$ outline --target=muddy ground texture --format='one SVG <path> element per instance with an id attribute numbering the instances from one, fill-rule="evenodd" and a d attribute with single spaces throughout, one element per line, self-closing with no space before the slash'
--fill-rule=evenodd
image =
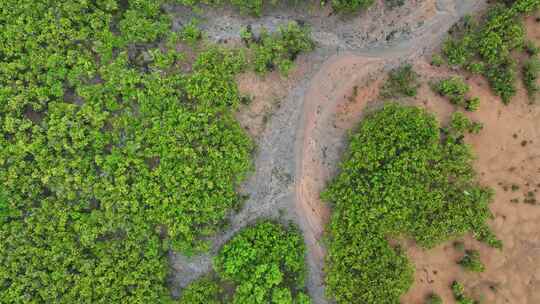
<path id="1" fill-rule="evenodd" d="M 236 117 L 256 141 L 258 147 L 254 162 L 255 170 L 239 191 L 250 196 L 241 211 L 231 216 L 229 229 L 214 238 L 211 253 L 189 258 L 176 253 L 170 253 L 172 272 L 170 283 L 175 296 L 192 280 L 211 270 L 211 259 L 221 245 L 242 228 L 262 218 L 274 218 L 285 223 L 292 220 L 303 232 L 307 248 L 306 262 L 308 266 L 307 286 L 314 303 L 330 303 L 324 296 L 323 269 L 325 250 L 322 241 L 324 226 L 328 220 L 330 210 L 319 198 L 319 193 L 336 173 L 340 157 L 346 147 L 348 130 L 358 124 L 366 110 L 380 106 L 378 92 L 386 72 L 404 62 L 411 62 L 424 80 L 417 97 L 401 101 L 430 109 L 444 123 L 455 109 L 448 102 L 432 92 L 427 85 L 427 81 L 456 73 L 443 68 L 434 68 L 427 63 L 433 50 L 437 49 L 450 26 L 464 15 L 478 12 L 485 8 L 485 1 L 449 0 L 411 0 L 404 6 L 390 11 L 381 1 L 367 11 L 355 16 L 338 16 L 327 9 L 312 5 L 271 9 L 259 18 L 245 17 L 228 8 L 203 10 L 201 24 L 209 39 L 223 44 L 239 42 L 240 27 L 250 25 L 256 30 L 262 26 L 272 30 L 293 19 L 310 25 L 318 46 L 314 52 L 298 57 L 295 68 L 287 79 L 274 72 L 263 78 L 252 73 L 239 76 L 238 82 L 241 92 L 252 97 L 252 103 L 241 107 Z M 484 132 L 467 138 L 478 157 L 476 164 L 480 182 L 495 189 L 496 193 L 492 209 L 495 216 L 491 226 L 504 243 L 503 251 L 491 249 L 467 237 L 465 247 L 479 249 L 487 270 L 481 274 L 465 274 L 456 263 L 460 255 L 449 242 L 430 250 L 423 250 L 410 241 L 403 241 L 409 256 L 416 268 L 415 284 L 402 299 L 402 303 L 422 303 L 431 291 L 440 294 L 446 303 L 454 303 L 449 288 L 450 282 L 459 278 L 474 295 L 482 294 L 487 303 L 540 303 L 540 205 L 522 203 L 525 199 L 540 188 L 540 107 L 529 105 L 523 87 L 508 107 L 491 93 L 485 80 L 479 77 L 471 77 L 467 80 L 472 87 L 471 95 L 481 97 L 481 108 L 470 116 L 484 123 Z M 180 6 L 166 8 L 177 16 L 174 26 L 181 27 L 194 13 Z M 527 20 L 530 37 L 540 43 L 540 27 L 531 19 Z M 514 184 L 519 185 L 518 191 L 507 190 Z M 521 203 L 509 202 L 517 197 Z"/>

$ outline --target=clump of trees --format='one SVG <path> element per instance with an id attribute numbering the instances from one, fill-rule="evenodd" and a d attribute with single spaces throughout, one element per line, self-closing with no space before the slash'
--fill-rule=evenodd
<path id="1" fill-rule="evenodd" d="M 451 37 L 444 43 L 442 53 L 450 65 L 464 68 L 472 72 L 484 75 L 488 80 L 494 92 L 499 95 L 504 103 L 509 103 L 516 92 L 515 82 L 517 65 L 511 54 L 516 50 L 521 50 L 526 41 L 521 16 L 530 12 L 540 6 L 540 0 L 517 0 L 515 1 L 502 1 L 491 8 L 485 16 L 478 22 L 469 16 L 464 18 L 461 22 L 451 29 Z"/>
<path id="2" fill-rule="evenodd" d="M 182 290 L 182 294 L 179 300 L 180 304 L 220 304 L 224 303 L 224 297 L 225 297 L 223 288 L 219 285 L 217 280 L 215 278 L 207 277 L 202 277 L 189 284 L 187 287 Z"/>
<path id="3" fill-rule="evenodd" d="M 214 261 L 214 266 L 216 273 L 216 278 L 212 279 L 205 277 L 194 282 L 184 289 L 180 303 L 185 304 L 228 303 L 246 304 L 283 303 L 307 304 L 311 302 L 305 291 L 304 283 L 305 267 L 304 257 L 305 253 L 304 243 L 300 233 L 294 226 L 286 228 L 278 224 L 268 221 L 263 221 L 251 227 L 245 228 L 222 247 Z M 219 286 L 226 286 L 229 288 L 223 288 Z"/>
<path id="4" fill-rule="evenodd" d="M 261 33 L 256 37 L 250 28 L 244 28 L 240 34 L 243 40 L 252 51 L 252 57 L 251 62 L 256 72 L 263 73 L 273 70 L 277 68 L 282 74 L 287 75 L 293 66 L 293 62 L 300 53 L 311 51 L 316 46 L 311 38 L 310 29 L 304 25 L 300 25 L 296 22 L 290 22 L 285 26 L 280 26 L 277 32 L 271 34 L 264 28 L 261 29 Z"/>
<path id="5" fill-rule="evenodd" d="M 491 190 L 476 184 L 472 160 L 473 156 L 469 147 L 462 142 L 465 133 L 478 128 L 462 114 L 456 114 L 447 128 L 441 129 L 435 118 L 420 108 L 388 104 L 381 110 L 366 117 L 352 136 L 347 154 L 340 167 L 340 172 L 322 194 L 322 198 L 332 204 L 333 212 L 328 228 L 328 253 L 326 263 L 326 280 L 328 294 L 339 303 L 397 303 L 401 295 L 408 290 L 413 280 L 413 268 L 400 247 L 389 243 L 388 238 L 406 236 L 413 238 L 420 245 L 428 248 L 469 232 L 479 239 L 497 247 L 501 245 L 489 229 L 486 222 L 491 216 L 488 206 L 492 196 Z"/>

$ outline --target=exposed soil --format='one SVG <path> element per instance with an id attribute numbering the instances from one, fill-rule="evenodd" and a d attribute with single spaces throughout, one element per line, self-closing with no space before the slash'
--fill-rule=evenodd
<path id="1" fill-rule="evenodd" d="M 190 281 L 211 269 L 211 256 L 238 230 L 263 217 L 296 222 L 302 229 L 308 250 L 307 263 L 309 267 L 308 289 L 315 303 L 325 303 L 323 279 L 324 246 L 320 243 L 330 208 L 320 201 L 319 194 L 331 177 L 335 175 L 340 157 L 346 146 L 347 132 L 360 121 L 366 109 L 379 106 L 375 101 L 384 73 L 404 61 L 412 61 L 426 80 L 451 74 L 449 70 L 431 67 L 424 59 L 439 44 L 447 29 L 465 13 L 470 14 L 483 8 L 486 1 L 446 0 L 412 1 L 405 7 L 390 12 L 380 3 L 357 17 L 343 18 L 332 14 L 328 10 L 302 7 L 292 10 L 275 10 L 258 19 L 240 16 L 231 10 L 205 10 L 206 21 L 203 25 L 210 38 L 217 41 L 237 40 L 241 26 L 250 24 L 255 28 L 263 25 L 271 30 L 288 20 L 299 19 L 311 25 L 319 46 L 312 54 L 300 56 L 296 68 L 288 79 L 273 73 L 263 78 L 252 74 L 242 75 L 238 80 L 241 92 L 252 97 L 251 103 L 242 107 L 237 115 L 241 123 L 256 140 L 258 147 L 254 162 L 255 171 L 242 187 L 241 192 L 250 196 L 241 211 L 231 216 L 228 230 L 214 238 L 210 254 L 190 258 L 174 253 L 169 254 L 173 270 L 171 285 L 175 294 Z M 486 128 L 481 134 L 467 137 L 479 158 L 476 162 L 480 182 L 495 189 L 496 193 L 492 209 L 495 215 L 492 226 L 505 245 L 503 252 L 488 248 L 469 238 L 465 240 L 466 247 L 479 249 L 487 269 L 485 273 L 474 275 L 464 273 L 455 263 L 461 255 L 449 243 L 430 250 L 423 250 L 406 241 L 408 254 L 417 268 L 414 287 L 403 298 L 403 303 L 422 303 L 426 295 L 434 291 L 444 297 L 446 303 L 452 303 L 449 283 L 458 278 L 475 294 L 484 294 L 487 303 L 540 303 L 540 224 L 540 206 L 522 202 L 539 188 L 540 158 L 540 128 L 534 124 L 540 119 L 539 107 L 528 105 L 522 89 L 511 105 L 505 106 L 491 94 L 485 80 L 471 77 L 472 95 L 481 97 L 481 109 L 470 116 L 483 122 Z M 445 122 L 454 108 L 424 85 L 417 98 L 404 101 L 428 108 Z M 170 7 L 178 15 L 177 24 L 191 14 L 181 7 Z M 519 191 L 503 190 L 513 184 L 519 185 Z M 538 38 L 538 26 L 529 34 Z M 520 203 L 509 202 L 518 196 Z"/>

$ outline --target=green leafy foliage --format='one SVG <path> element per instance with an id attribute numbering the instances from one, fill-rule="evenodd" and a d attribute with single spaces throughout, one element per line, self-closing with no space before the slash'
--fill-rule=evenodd
<path id="1" fill-rule="evenodd" d="M 412 97 L 416 96 L 419 85 L 418 79 L 419 75 L 415 72 L 410 64 L 406 64 L 390 71 L 388 79 L 381 89 L 381 96 L 385 98 L 394 98 L 407 96 Z"/>
<path id="2" fill-rule="evenodd" d="M 216 281 L 208 277 L 203 277 L 193 282 L 186 287 L 182 290 L 182 294 L 180 300 L 179 299 L 180 304 L 219 304 L 224 303 L 222 300 L 223 294 L 223 290 Z"/>
<path id="3" fill-rule="evenodd" d="M 193 64 L 191 74 L 182 73 L 178 65 L 183 56 L 175 51 L 173 38 L 167 36 L 170 32 L 170 19 L 162 12 L 163 1 L 136 0 L 122 1 L 74 1 L 8 0 L 3 2 L 0 20 L 0 150 L 0 303 L 167 303 L 170 299 L 166 281 L 168 270 L 167 255 L 170 250 L 179 250 L 187 254 L 208 248 L 206 239 L 225 225 L 228 214 L 241 204 L 236 188 L 250 170 L 253 144 L 232 114 L 240 99 L 233 77 L 245 67 L 245 60 L 240 51 L 212 48 L 201 53 Z"/>
<path id="4" fill-rule="evenodd" d="M 193 19 L 183 27 L 180 34 L 182 39 L 183 40 L 187 42 L 191 45 L 194 45 L 203 38 L 203 34 L 199 28 L 198 23 L 196 19 Z"/>
<path id="5" fill-rule="evenodd" d="M 341 165 L 341 171 L 322 194 L 322 198 L 333 204 L 333 213 L 328 229 L 328 253 L 326 263 L 326 280 L 328 293 L 339 303 L 399 303 L 399 298 L 412 285 L 413 269 L 402 251 L 388 242 L 388 237 L 405 235 L 415 239 L 419 245 L 429 248 L 470 231 L 479 239 L 491 238 L 486 222 L 491 216 L 488 206 L 492 195 L 490 190 L 474 182 L 475 174 L 472 164 L 472 154 L 469 147 L 463 143 L 463 135 L 474 125 L 461 114 L 456 114 L 448 128 L 443 129 L 443 137 L 435 117 L 418 108 L 390 104 L 364 119 L 358 130 L 351 138 L 348 153 Z"/>
<path id="6" fill-rule="evenodd" d="M 245 28 L 240 32 L 241 37 L 253 51 L 252 63 L 256 72 L 263 73 L 273 70 L 277 68 L 282 74 L 287 75 L 290 70 L 293 66 L 293 62 L 300 53 L 310 51 L 315 47 L 314 43 L 311 39 L 309 27 L 305 26 L 301 26 L 295 22 L 290 22 L 285 26 L 280 26 L 276 33 L 270 34 L 264 28 L 261 30 L 260 37 L 255 37 L 249 28 Z"/>
<path id="7" fill-rule="evenodd" d="M 535 56 L 539 54 L 540 52 L 540 47 L 537 46 L 533 41 L 527 40 L 525 43 L 524 48 L 528 55 L 531 56 Z"/>
<path id="8" fill-rule="evenodd" d="M 470 88 L 464 81 L 461 77 L 454 76 L 440 81 L 434 85 L 434 90 L 443 96 L 448 97 L 451 103 L 456 105 L 461 106 L 470 111 L 474 111 L 478 109 L 480 102 L 479 98 L 475 98 L 467 99 L 465 95 L 469 92 Z"/>
<path id="9" fill-rule="evenodd" d="M 439 67 L 443 65 L 444 64 L 444 60 L 440 55 L 436 54 L 435 54 L 432 56 L 431 65 Z"/>
<path id="10" fill-rule="evenodd" d="M 271 303 L 282 304 L 306 304 L 310 303 L 309 297 L 303 292 L 305 268 L 304 259 L 305 251 L 303 239 L 298 231 L 292 227 L 285 230 L 281 225 L 266 221 L 243 230 L 227 243 L 223 247 L 214 261 L 215 270 L 223 282 L 229 282 L 234 284 L 234 293 L 232 297 L 232 303 L 243 304 Z"/>
<path id="11" fill-rule="evenodd" d="M 497 4 L 488 11 L 479 24 L 470 17 L 466 17 L 463 21 L 455 26 L 451 31 L 452 36 L 444 43 L 442 52 L 450 65 L 460 66 L 469 70 L 474 73 L 481 73 L 486 77 L 495 93 L 500 96 L 504 103 L 508 103 L 516 92 L 515 83 L 516 65 L 511 55 L 514 50 L 520 50 L 525 44 L 525 32 L 520 17 L 540 6 L 540 0 L 517 0 L 502 4 Z"/>
<path id="12" fill-rule="evenodd" d="M 467 250 L 464 256 L 458 263 L 465 269 L 472 272 L 482 272 L 486 269 L 485 268 L 480 258 L 480 253 L 476 250 Z"/>
<path id="13" fill-rule="evenodd" d="M 358 11 L 358 10 L 367 8 L 374 4 L 375 0 L 331 0 L 331 4 L 333 8 L 339 11 L 352 12 Z"/>
<path id="14" fill-rule="evenodd" d="M 457 304 L 476 304 L 477 302 L 473 300 L 466 296 L 464 290 L 464 286 L 460 283 L 456 281 L 455 280 L 452 284 L 451 289 Z"/>
<path id="15" fill-rule="evenodd" d="M 386 0 L 384 1 L 387 6 L 391 8 L 394 8 L 402 6 L 405 4 L 405 0 Z"/>

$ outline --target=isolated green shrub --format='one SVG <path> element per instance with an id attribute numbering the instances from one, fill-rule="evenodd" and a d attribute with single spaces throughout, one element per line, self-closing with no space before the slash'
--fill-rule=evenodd
<path id="1" fill-rule="evenodd" d="M 444 60 L 440 55 L 436 54 L 435 54 L 432 56 L 431 65 L 439 67 L 443 65 L 444 64 Z"/>
<path id="2" fill-rule="evenodd" d="M 426 300 L 425 304 L 443 304 L 441 297 L 436 294 L 430 294 Z"/>
<path id="3" fill-rule="evenodd" d="M 435 91 L 441 95 L 447 97 L 450 101 L 452 103 L 456 105 L 465 107 L 467 104 L 466 95 L 470 89 L 470 88 L 461 77 L 455 76 L 440 81 L 434 85 Z"/>
<path id="4" fill-rule="evenodd" d="M 464 286 L 460 283 L 456 281 L 454 281 L 451 286 L 452 292 L 457 303 L 458 304 L 476 304 L 476 302 L 465 295 L 464 288 Z"/>
<path id="5" fill-rule="evenodd" d="M 528 39 L 525 43 L 524 48 L 528 55 L 531 56 L 535 56 L 539 54 L 540 52 L 540 47 L 537 46 L 533 41 L 529 40 Z"/>
<path id="6" fill-rule="evenodd" d="M 303 292 L 304 286 L 305 264 L 304 260 L 305 250 L 304 243 L 299 231 L 292 227 L 285 228 L 278 224 L 266 221 L 244 229 L 224 245 L 214 260 L 214 267 L 219 277 L 226 282 L 234 283 L 234 291 L 232 303 L 244 304 L 271 303 L 310 303 L 309 297 Z"/>
<path id="7" fill-rule="evenodd" d="M 491 216 L 488 206 L 492 196 L 491 191 L 474 182 L 475 174 L 472 164 L 472 154 L 469 147 L 463 143 L 463 135 L 472 128 L 473 122 L 462 120 L 463 116 L 458 114 L 441 136 L 439 124 L 433 116 L 418 108 L 391 104 L 363 119 L 358 130 L 351 138 L 348 153 L 341 165 L 339 174 L 322 194 L 323 199 L 332 203 L 333 213 L 328 229 L 328 253 L 326 263 L 326 280 L 328 294 L 339 303 L 399 303 L 400 296 L 408 290 L 413 280 L 413 269 L 400 249 L 389 244 L 388 237 L 408 235 L 424 247 L 431 247 L 470 231 L 480 239 L 488 230 L 486 222 Z"/>
<path id="8" fill-rule="evenodd" d="M 285 26 L 280 26 L 276 33 L 270 34 L 264 29 L 256 40 L 251 33 L 244 29 L 241 33 L 242 38 L 247 41 L 254 54 L 253 63 L 255 71 L 262 73 L 273 70 L 277 68 L 282 74 L 286 75 L 293 66 L 293 62 L 300 53 L 311 51 L 314 47 L 314 43 L 311 39 L 310 31 L 308 27 L 299 25 L 295 22 L 290 22 Z"/>
<path id="9" fill-rule="evenodd" d="M 480 259 L 480 253 L 476 250 L 467 250 L 464 255 L 462 259 L 458 262 L 463 268 L 469 271 L 476 272 L 482 272 L 486 269 Z"/>
<path id="10" fill-rule="evenodd" d="M 388 79 L 381 89 L 381 96 L 385 98 L 394 98 L 407 96 L 412 97 L 416 96 L 419 85 L 418 79 L 419 75 L 415 72 L 410 64 L 406 64 L 390 71 Z"/>
<path id="11" fill-rule="evenodd" d="M 178 37 L 168 37 L 172 23 L 162 10 L 163 1 L 138 0 L 120 1 L 73 1 L 7 0 L 2 3 L 0 41 L 0 209 L 0 303 L 167 303 L 171 300 L 166 282 L 169 270 L 168 253 L 174 249 L 187 254 L 207 250 L 209 237 L 224 226 L 229 215 L 242 202 L 235 189 L 250 170 L 253 144 L 232 114 L 240 99 L 234 78 L 246 65 L 240 52 L 213 48 L 198 55 L 189 74 L 181 72 L 176 63 L 182 56 L 171 47 Z"/>
<path id="12" fill-rule="evenodd" d="M 480 101 L 479 97 L 472 97 L 474 98 L 467 99 L 466 102 L 465 109 L 468 111 L 474 111 L 478 110 L 480 105 Z"/>
<path id="13" fill-rule="evenodd" d="M 451 140 L 456 140 L 464 134 L 466 133 L 477 134 L 483 129 L 483 125 L 479 122 L 473 121 L 468 118 L 461 112 L 454 112 L 451 117 L 450 127 L 442 130 L 447 134 L 452 137 Z"/>

